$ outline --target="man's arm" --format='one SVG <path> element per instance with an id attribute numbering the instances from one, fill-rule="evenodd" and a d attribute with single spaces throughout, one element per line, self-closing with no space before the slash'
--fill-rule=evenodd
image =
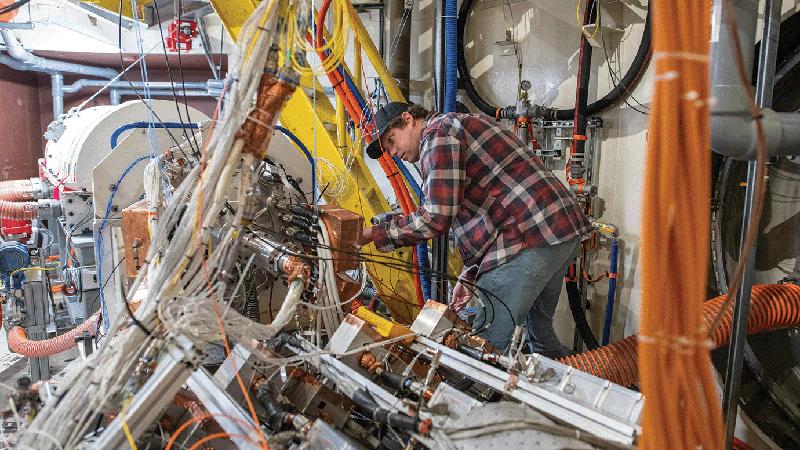
<path id="1" fill-rule="evenodd" d="M 421 153 L 422 158 L 421 162 L 423 171 L 426 175 L 423 185 L 424 201 L 417 211 L 407 216 L 399 217 L 385 224 L 372 227 L 369 237 L 381 251 L 392 251 L 395 247 L 409 246 L 432 238 L 447 232 L 455 216 L 464 194 L 465 168 L 465 155 L 462 149 L 464 138 L 464 132 L 459 120 L 454 117 L 444 117 Z"/>

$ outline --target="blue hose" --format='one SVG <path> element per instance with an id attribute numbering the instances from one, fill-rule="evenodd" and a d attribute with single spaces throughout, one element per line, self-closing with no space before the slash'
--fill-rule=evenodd
<path id="1" fill-rule="evenodd" d="M 122 133 L 128 130 L 146 128 L 169 129 L 198 129 L 199 125 L 195 123 L 182 123 L 168 122 L 164 123 L 144 122 L 133 122 L 121 126 L 114 131 L 111 136 L 110 143 L 112 150 L 117 147 L 119 138 Z"/>
<path id="2" fill-rule="evenodd" d="M 612 236 L 611 241 L 610 266 L 609 270 L 608 293 L 603 332 L 602 345 L 607 345 L 609 342 L 612 323 L 616 289 L 617 277 L 618 255 L 619 241 L 616 236 Z"/>
<path id="3" fill-rule="evenodd" d="M 457 0 L 445 0 L 444 11 L 445 71 L 444 113 L 456 111 L 456 96 L 458 84 L 458 71 L 457 67 L 458 49 L 457 45 L 458 41 L 457 36 Z"/>
<path id="4" fill-rule="evenodd" d="M 426 300 L 431 299 L 431 272 L 428 251 L 428 244 L 424 242 L 416 245 L 416 249 L 418 260 L 418 265 L 420 269 L 420 281 L 422 286 L 423 294 Z M 403 161 L 396 157 L 393 158 L 398 168 L 409 183 L 419 199 L 421 205 L 424 200 L 424 195 L 419 185 L 403 162 Z"/>
<path id="5" fill-rule="evenodd" d="M 312 199 L 315 200 L 311 203 L 316 203 L 316 191 L 317 193 L 316 185 L 317 181 L 315 160 L 308 149 L 297 136 L 287 129 L 281 126 L 276 125 L 275 129 L 283 134 L 293 142 L 305 155 L 311 165 L 312 187 Z"/>

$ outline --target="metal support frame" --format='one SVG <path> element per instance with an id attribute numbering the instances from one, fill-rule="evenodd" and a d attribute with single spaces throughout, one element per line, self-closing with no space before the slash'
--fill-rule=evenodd
<path id="1" fill-rule="evenodd" d="M 751 291 L 755 264 L 756 242 L 754 243 L 747 260 L 741 286 L 736 296 L 734 311 L 732 336 L 726 365 L 723 404 L 725 419 L 725 448 L 731 448 L 733 442 L 741 383 L 741 375 L 745 352 Z M 756 91 L 756 103 L 761 108 L 768 108 L 772 105 L 774 81 L 781 18 L 782 0 L 766 0 L 764 12 L 765 18 L 761 42 Z M 747 182 L 742 227 L 740 238 L 740 253 L 744 248 L 746 237 L 751 221 L 758 218 L 753 217 L 753 209 L 755 202 L 755 192 L 758 181 L 758 175 L 765 176 L 757 173 L 756 161 L 748 161 Z"/>
<path id="2" fill-rule="evenodd" d="M 125 448 L 127 444 L 127 439 L 123 430 L 123 420 L 131 435 L 135 438 L 141 435 L 163 412 L 195 369 L 188 363 L 194 360 L 194 347 L 184 338 L 180 338 L 175 344 L 168 347 L 153 374 L 144 385 L 136 394 L 124 415 L 118 415 L 106 428 L 95 443 L 92 448 L 96 450 Z"/>
<path id="3" fill-rule="evenodd" d="M 218 385 L 214 378 L 204 369 L 200 368 L 193 373 L 187 381 L 187 385 L 209 413 L 213 416 L 216 423 L 229 435 L 231 440 L 238 449 L 256 449 L 261 447 L 253 443 L 260 425 L 253 423 L 252 419 L 231 396 L 225 389 Z"/>
<path id="4" fill-rule="evenodd" d="M 411 346 L 414 351 L 426 353 L 429 349 L 441 352 L 439 364 L 530 406 L 539 411 L 557 420 L 601 438 L 625 445 L 632 445 L 640 431 L 639 422 L 644 400 L 643 395 L 538 355 L 531 356 L 534 360 L 528 366 L 533 369 L 533 375 L 538 378 L 538 382 L 529 382 L 525 374 L 508 373 L 426 338 L 418 336 L 417 341 Z"/>
<path id="5" fill-rule="evenodd" d="M 45 283 L 41 281 L 28 281 L 23 287 L 26 321 L 26 327 L 27 335 L 30 340 L 43 340 L 48 338 L 46 327 L 49 321 L 49 307 Z M 49 357 L 30 357 L 30 375 L 32 382 L 50 379 Z"/>

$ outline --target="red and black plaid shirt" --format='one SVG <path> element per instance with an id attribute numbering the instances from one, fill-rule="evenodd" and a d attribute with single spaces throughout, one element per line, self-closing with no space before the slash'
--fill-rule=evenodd
<path id="1" fill-rule="evenodd" d="M 480 274 L 511 259 L 523 249 L 558 244 L 586 234 L 591 230 L 591 225 L 568 189 L 511 130 L 485 115 L 456 113 L 440 114 L 433 113 L 427 117 L 420 146 L 420 166 L 423 178 L 424 203 L 414 213 L 394 220 L 375 228 L 374 241 L 381 251 L 391 251 L 396 247 L 409 246 L 442 234 L 451 228 L 466 267 L 476 266 Z"/>

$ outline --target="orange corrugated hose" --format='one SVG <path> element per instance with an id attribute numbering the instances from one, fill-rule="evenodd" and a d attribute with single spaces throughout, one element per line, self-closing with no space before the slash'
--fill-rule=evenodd
<path id="1" fill-rule="evenodd" d="M 642 421 L 643 432 L 640 447 L 644 449 L 718 449 L 723 447 L 723 430 L 720 406 L 710 360 L 710 345 L 701 315 L 705 293 L 709 250 L 710 156 L 709 70 L 710 4 L 709 0 L 652 0 L 653 43 L 655 67 L 653 103 L 650 119 L 647 162 L 644 187 L 642 237 L 642 310 L 638 348 L 641 389 L 646 398 Z"/>
<path id="2" fill-rule="evenodd" d="M 84 330 L 88 332 L 93 336 L 96 328 L 99 317 L 99 312 L 91 316 L 81 324 L 68 332 L 50 339 L 40 340 L 32 340 L 28 339 L 25 329 L 17 326 L 10 330 L 8 336 L 8 344 L 10 349 L 19 354 L 30 357 L 46 357 L 58 354 L 76 346 L 75 338 L 83 335 Z"/>
<path id="3" fill-rule="evenodd" d="M 9 22 L 16 16 L 19 11 L 20 10 L 16 9 L 8 13 L 0 15 L 0 22 Z M 17 0 L 0 0 L 0 8 L 13 4 Z"/>
<path id="4" fill-rule="evenodd" d="M 800 286 L 789 284 L 779 285 L 758 285 L 753 287 L 748 322 L 748 333 L 753 334 L 766 331 L 796 326 L 800 326 Z M 600 348 L 564 358 L 560 362 L 624 386 L 632 385 L 639 381 L 639 374 L 637 356 L 637 336 L 634 335 Z M 727 307 L 721 317 L 720 325 L 712 334 L 714 348 L 729 343 L 732 318 L 732 310 Z M 706 330 L 710 327 L 714 317 L 721 311 L 725 295 L 705 301 L 703 308 L 703 314 Z"/>
<path id="5" fill-rule="evenodd" d="M 30 220 L 38 217 L 38 203 L 34 202 L 19 202 L 0 200 L 0 218 L 15 220 Z"/>
<path id="6" fill-rule="evenodd" d="M 33 193 L 34 191 L 34 186 L 30 179 L 24 179 L 22 180 L 9 180 L 0 182 L 0 200 L 13 201 L 13 202 L 22 201 L 28 201 L 35 200 Z"/>

